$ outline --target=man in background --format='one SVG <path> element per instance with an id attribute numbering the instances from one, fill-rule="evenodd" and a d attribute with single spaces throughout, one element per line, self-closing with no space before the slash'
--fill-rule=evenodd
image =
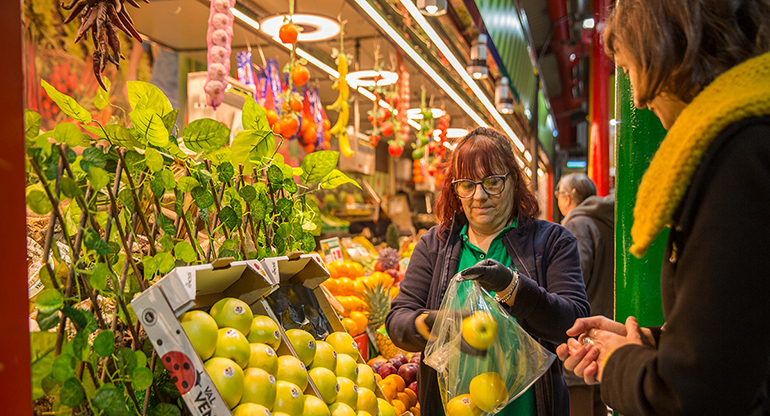
<path id="1" fill-rule="evenodd" d="M 583 173 L 572 173 L 562 177 L 557 185 L 555 193 L 559 209 L 564 217 L 561 224 L 577 237 L 582 272 L 592 315 L 602 314 L 610 319 L 614 318 L 614 212 L 615 198 L 614 194 L 601 198 L 596 196 L 596 185 Z M 570 395 L 570 416 L 607 416 L 608 411 L 601 399 L 600 385 L 586 385 L 582 378 L 577 377 L 570 371 L 563 371 Z"/>

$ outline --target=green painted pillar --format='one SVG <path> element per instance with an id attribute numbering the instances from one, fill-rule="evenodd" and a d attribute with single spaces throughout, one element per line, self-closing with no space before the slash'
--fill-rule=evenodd
<path id="1" fill-rule="evenodd" d="M 618 122 L 616 128 L 616 234 L 615 255 L 616 259 L 615 280 L 615 319 L 623 323 L 628 316 L 635 316 L 641 326 L 661 325 L 663 321 L 660 293 L 660 274 L 666 239 L 669 232 L 664 231 L 652 245 L 646 255 L 641 259 L 637 259 L 628 251 L 632 244 L 631 231 L 636 194 L 643 175 L 666 133 L 659 120 L 652 112 L 646 109 L 640 110 L 634 106 L 630 81 L 622 71 L 616 71 L 616 118 Z"/>

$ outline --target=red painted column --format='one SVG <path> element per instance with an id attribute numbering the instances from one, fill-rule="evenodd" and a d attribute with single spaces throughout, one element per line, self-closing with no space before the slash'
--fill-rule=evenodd
<path id="1" fill-rule="evenodd" d="M 0 25 L 3 29 L 3 40 L 0 44 L 0 74 L 0 89 L 3 93 L 0 102 L 0 140 L 2 151 L 0 155 L 0 194 L 4 198 L 0 208 L 0 229 L 2 233 L 0 240 L 0 262 L 2 269 L 0 276 L 0 340 L 0 377 L 3 386 L 0 390 L 0 401 L 5 415 L 32 415 L 31 389 L 30 350 L 28 326 L 28 299 L 26 253 L 25 157 L 24 151 L 24 80 L 23 73 L 22 12 L 20 0 L 3 0 L 0 5 Z"/>
<path id="2" fill-rule="evenodd" d="M 589 104 L 591 108 L 589 112 L 592 116 L 590 131 L 590 139 L 589 154 L 590 166 L 589 175 L 596 185 L 598 196 L 606 196 L 609 192 L 609 131 L 610 111 L 609 94 L 612 65 L 603 48 L 603 43 L 600 31 L 595 29 L 591 58 L 591 100 Z M 596 28 L 600 28 L 606 20 L 609 4 L 609 0 L 593 0 L 593 12 Z"/>

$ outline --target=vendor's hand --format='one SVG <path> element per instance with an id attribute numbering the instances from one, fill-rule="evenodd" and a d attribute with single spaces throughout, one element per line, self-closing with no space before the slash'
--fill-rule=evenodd
<path id="1" fill-rule="evenodd" d="M 581 377 L 589 384 L 595 384 L 601 381 L 603 372 L 607 359 L 616 349 L 628 344 L 643 345 L 643 339 L 645 335 L 639 327 L 634 317 L 629 317 L 624 325 L 600 316 L 578 319 L 573 327 L 566 334 L 574 336 L 579 335 L 578 339 L 570 338 L 566 344 L 561 344 L 557 349 L 557 354 L 564 362 L 565 368 L 574 372 L 577 376 Z"/>
<path id="2" fill-rule="evenodd" d="M 417 316 L 415 320 L 415 327 L 418 333 L 426 339 L 429 339 L 438 314 L 438 310 L 431 310 Z"/>
<path id="3" fill-rule="evenodd" d="M 486 290 L 492 292 L 499 292 L 507 288 L 513 279 L 514 275 L 512 270 L 496 260 L 490 259 L 485 259 L 470 267 L 464 270 L 460 273 L 461 277 L 461 281 L 470 280 L 475 280 Z"/>

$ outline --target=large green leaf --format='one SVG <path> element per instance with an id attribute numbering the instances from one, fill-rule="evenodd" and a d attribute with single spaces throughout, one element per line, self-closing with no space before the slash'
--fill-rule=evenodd
<path id="1" fill-rule="evenodd" d="M 95 166 L 90 168 L 88 175 L 88 179 L 91 186 L 97 192 L 103 189 L 109 182 L 109 176 L 105 170 Z"/>
<path id="2" fill-rule="evenodd" d="M 192 246 L 189 242 L 185 241 L 181 241 L 174 246 L 174 252 L 177 258 L 180 259 L 186 263 L 193 263 L 196 259 L 196 255 L 194 250 Z"/>
<path id="3" fill-rule="evenodd" d="M 32 211 L 39 215 L 44 215 L 50 213 L 52 205 L 41 185 L 27 187 L 26 196 L 26 202 Z"/>
<path id="4" fill-rule="evenodd" d="M 222 209 L 219 213 L 219 219 L 227 228 L 231 230 L 238 226 L 239 222 L 238 216 L 232 207 L 227 206 Z"/>
<path id="5" fill-rule="evenodd" d="M 94 406 L 108 416 L 123 416 L 126 412 L 126 407 L 125 400 L 122 389 L 119 389 L 110 383 L 106 383 L 97 390 L 95 394 L 92 402 Z"/>
<path id="6" fill-rule="evenodd" d="M 194 178 L 187 176 L 181 176 L 178 181 L 178 189 L 184 192 L 189 192 L 200 185 L 198 181 Z"/>
<path id="7" fill-rule="evenodd" d="M 173 108 L 170 102 L 163 92 L 157 87 L 146 82 L 138 81 L 128 81 L 127 85 L 129 104 L 133 110 L 142 110 L 146 109 L 157 115 L 162 116 L 173 111 Z"/>
<path id="8" fill-rule="evenodd" d="M 349 177 L 344 173 L 338 170 L 339 169 L 334 169 L 321 180 L 320 187 L 323 189 L 332 189 L 337 187 L 346 183 L 351 183 L 360 188 L 361 188 L 359 184 L 354 180 Z"/>
<path id="9" fill-rule="evenodd" d="M 63 353 L 53 359 L 52 368 L 52 373 L 55 378 L 61 381 L 65 381 L 74 375 L 77 364 L 77 359 L 70 353 Z"/>
<path id="10" fill-rule="evenodd" d="M 44 289 L 38 296 L 35 301 L 37 308 L 40 313 L 49 314 L 59 310 L 63 307 L 64 296 L 57 290 L 53 289 Z"/>
<path id="11" fill-rule="evenodd" d="M 151 414 L 154 416 L 181 416 L 181 410 L 176 406 L 172 404 L 166 403 L 160 403 L 153 408 Z"/>
<path id="12" fill-rule="evenodd" d="M 169 135 L 168 131 L 163 123 L 161 116 L 148 109 L 133 110 L 129 115 L 133 124 L 137 128 L 140 133 L 140 137 L 144 138 L 146 141 L 155 146 L 164 147 L 169 143 Z"/>
<path id="13" fill-rule="evenodd" d="M 69 377 L 64 383 L 61 390 L 60 397 L 61 403 L 69 407 L 74 407 L 85 401 L 85 392 L 79 380 L 74 377 Z"/>
<path id="14" fill-rule="evenodd" d="M 134 150 L 135 147 L 144 147 L 137 141 L 126 127 L 118 124 L 109 124 L 104 127 L 107 138 L 113 144 L 124 147 L 130 150 Z"/>
<path id="15" fill-rule="evenodd" d="M 179 108 L 162 116 L 163 122 L 168 131 L 171 132 L 176 123 L 178 116 L 179 112 Z"/>
<path id="16" fill-rule="evenodd" d="M 145 162 L 148 168 L 153 172 L 157 172 L 162 170 L 164 165 L 162 155 L 156 149 L 148 147 L 145 151 Z"/>
<path id="17" fill-rule="evenodd" d="M 101 168 L 105 168 L 107 163 L 106 157 L 102 150 L 96 147 L 91 147 L 84 150 L 80 162 L 80 168 L 87 174 L 92 166 Z"/>
<path id="18" fill-rule="evenodd" d="M 217 150 L 223 147 L 228 143 L 230 135 L 230 129 L 214 119 L 203 118 L 191 122 L 184 128 L 183 135 L 184 144 L 191 150 L 197 153 L 202 150 L 209 152 Z"/>
<path id="19" fill-rule="evenodd" d="M 155 259 L 158 266 L 158 270 L 161 274 L 165 274 L 169 272 L 174 268 L 175 264 L 174 258 L 170 252 L 166 252 L 156 254 Z"/>
<path id="20" fill-rule="evenodd" d="M 259 131 L 255 134 L 259 136 L 256 144 L 250 155 L 251 158 L 261 161 L 265 158 L 272 158 L 276 150 L 276 141 L 274 133 L 271 131 Z"/>
<path id="21" fill-rule="evenodd" d="M 41 122 L 41 118 L 40 114 L 36 112 L 31 110 L 25 109 L 25 140 L 32 140 L 38 136 L 39 134 Z"/>
<path id="22" fill-rule="evenodd" d="M 251 152 L 256 145 L 259 138 L 259 136 L 255 134 L 255 130 L 243 130 L 238 132 L 233 140 L 230 147 L 232 152 L 231 157 L 232 165 L 237 166 L 235 165 L 243 164 L 247 161 Z"/>
<path id="23" fill-rule="evenodd" d="M 138 367 L 132 371 L 131 379 L 132 385 L 134 389 L 139 391 L 144 390 L 151 386 L 153 379 L 153 375 L 149 368 L 145 367 Z"/>
<path id="24" fill-rule="evenodd" d="M 204 209 L 212 206 L 214 203 L 213 195 L 211 193 L 206 187 L 198 186 L 193 188 L 190 193 L 194 200 L 197 206 Z"/>
<path id="25" fill-rule="evenodd" d="M 320 181 L 328 174 L 333 171 L 338 162 L 339 156 L 339 152 L 335 151 L 320 151 L 310 153 L 303 158 L 301 165 L 303 172 L 301 176 L 302 181 L 307 184 Z"/>
<path id="26" fill-rule="evenodd" d="M 257 193 L 254 187 L 248 184 L 243 186 L 238 191 L 240 196 L 247 202 L 251 202 L 257 197 Z"/>
<path id="27" fill-rule="evenodd" d="M 55 389 L 60 389 L 61 385 L 60 381 L 51 375 L 51 369 L 54 356 L 54 351 L 56 340 L 56 334 L 44 331 L 30 333 L 32 386 L 32 395 L 33 399 L 41 397 L 45 394 L 59 394 Z"/>
<path id="28" fill-rule="evenodd" d="M 109 270 L 105 263 L 99 263 L 94 266 L 89 281 L 93 288 L 101 291 L 107 289 L 107 277 Z"/>
<path id="29" fill-rule="evenodd" d="M 107 78 L 103 78 L 103 80 L 107 89 L 106 91 L 100 88 L 97 89 L 97 93 L 94 99 L 94 104 L 99 110 L 103 110 L 105 108 L 110 105 L 109 97 L 109 93 L 111 86 L 111 81 Z"/>
<path id="30" fill-rule="evenodd" d="M 242 115 L 242 121 L 244 128 L 257 131 L 270 131 L 271 129 L 266 117 L 265 110 L 254 101 L 247 99 L 244 104 Z"/>
<path id="31" fill-rule="evenodd" d="M 96 251 L 100 255 L 105 256 L 111 253 L 111 249 L 108 243 L 103 240 L 99 234 L 94 229 L 88 228 L 85 234 L 84 243 L 87 248 Z"/>
<path id="32" fill-rule="evenodd" d="M 63 112 L 74 119 L 83 123 L 87 123 L 91 121 L 91 114 L 72 98 L 60 92 L 44 80 L 41 80 L 41 84 L 50 98 L 56 103 Z"/>
<path id="33" fill-rule="evenodd" d="M 66 143 L 69 147 L 74 147 L 79 145 L 81 141 L 81 131 L 74 123 L 64 122 L 57 125 L 54 130 L 54 138 L 57 143 Z"/>

